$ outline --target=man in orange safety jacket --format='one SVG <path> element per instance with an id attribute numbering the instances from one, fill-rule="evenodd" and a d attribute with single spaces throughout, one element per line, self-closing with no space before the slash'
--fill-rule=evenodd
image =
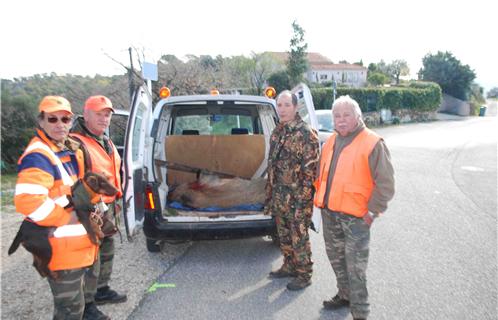
<path id="1" fill-rule="evenodd" d="M 127 300 L 127 296 L 111 289 L 109 285 L 112 271 L 115 248 L 113 235 L 118 231 L 117 227 L 113 222 L 120 212 L 120 207 L 115 201 L 122 197 L 121 178 L 120 174 L 121 164 L 121 159 L 115 146 L 111 140 L 105 133 L 109 126 L 114 109 L 110 100 L 102 95 L 88 97 L 84 105 L 83 118 L 78 118 L 71 132 L 71 136 L 81 142 L 81 148 L 84 152 L 85 164 L 90 171 L 103 174 L 119 191 L 116 196 L 102 196 L 104 222 L 103 231 L 105 235 L 101 242 L 99 262 L 95 265 L 95 281 L 86 287 L 85 295 L 87 300 L 94 299 L 96 304 L 115 303 L 120 303 Z"/>
<path id="2" fill-rule="evenodd" d="M 38 125 L 35 136 L 30 142 L 18 162 L 18 177 L 16 185 L 14 202 L 17 211 L 25 216 L 25 221 L 41 226 L 54 228 L 49 237 L 52 254 L 48 267 L 57 277 L 47 277 L 54 299 L 54 319 L 81 319 L 84 313 L 84 279 L 88 268 L 92 266 L 98 255 L 98 246 L 92 243 L 83 225 L 79 222 L 74 210 L 79 208 L 77 203 L 84 204 L 86 208 L 91 205 L 83 196 L 77 201 L 77 197 L 86 191 L 80 188 L 82 184 L 76 183 L 84 174 L 83 157 L 77 142 L 68 137 L 73 115 L 70 104 L 65 98 L 58 96 L 46 96 L 41 101 L 39 105 Z"/>
<path id="3" fill-rule="evenodd" d="M 366 285 L 366 269 L 368 261 L 370 229 L 373 220 L 387 209 L 387 204 L 394 196 L 394 172 L 390 158 L 390 154 L 382 138 L 364 125 L 361 116 L 361 110 L 357 102 L 348 96 L 341 96 L 332 105 L 332 113 L 336 132 L 324 144 L 321 155 L 318 178 L 315 183 L 314 205 L 322 209 L 323 228 L 327 254 L 337 279 L 338 292 L 332 299 L 323 302 L 324 308 L 333 310 L 349 306 L 354 319 L 366 319 L 369 313 L 368 293 Z"/>

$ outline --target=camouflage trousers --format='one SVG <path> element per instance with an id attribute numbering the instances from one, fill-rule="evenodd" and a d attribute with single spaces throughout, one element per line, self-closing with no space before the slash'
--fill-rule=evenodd
<path id="1" fill-rule="evenodd" d="M 292 217 L 284 216 L 275 216 L 280 245 L 280 248 L 284 258 L 284 267 L 292 272 L 296 272 L 299 277 L 306 280 L 310 279 L 312 275 L 312 267 L 313 263 L 311 259 L 311 249 L 308 230 L 309 224 L 304 221 L 300 221 L 296 220 Z"/>
<path id="2" fill-rule="evenodd" d="M 100 247 L 100 271 L 98 281 L 97 288 L 101 288 L 108 285 L 110 280 L 113 267 L 113 263 L 115 251 L 115 245 L 113 236 L 109 236 L 102 239 Z M 110 209 L 106 212 L 106 216 L 110 221 L 114 221 L 114 203 L 108 205 Z"/>
<path id="3" fill-rule="evenodd" d="M 99 254 L 98 258 L 90 269 L 85 278 L 85 302 L 94 302 L 94 296 L 98 288 L 101 288 L 107 286 L 110 280 L 113 267 L 113 262 L 115 249 L 114 238 L 112 236 L 102 238 L 99 248 Z M 113 219 L 114 206 L 109 205 L 109 210 L 105 213 L 108 219 Z"/>
<path id="4" fill-rule="evenodd" d="M 54 311 L 53 320 L 80 320 L 83 315 L 85 303 L 83 289 L 85 272 L 88 268 L 79 268 L 81 269 L 63 270 L 58 271 L 59 278 L 57 281 L 48 278 L 48 282 L 52 292 L 54 301 Z"/>
<path id="5" fill-rule="evenodd" d="M 100 271 L 100 259 L 98 255 L 97 258 L 92 266 L 86 268 L 84 278 L 84 285 L 83 289 L 84 291 L 84 297 L 85 303 L 91 303 L 95 301 L 94 297 L 96 293 L 97 289 L 97 285 Z"/>
<path id="6" fill-rule="evenodd" d="M 370 229 L 363 219 L 353 216 L 322 209 L 323 231 L 327 255 L 336 276 L 338 292 L 339 296 L 350 301 L 350 307 L 353 317 L 358 318 L 367 318 L 369 311 L 368 294 L 366 276 L 369 252 Z"/>

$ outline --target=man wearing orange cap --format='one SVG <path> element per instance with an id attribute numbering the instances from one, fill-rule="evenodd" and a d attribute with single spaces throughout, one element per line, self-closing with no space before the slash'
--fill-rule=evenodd
<path id="1" fill-rule="evenodd" d="M 83 287 L 85 274 L 97 259 L 98 246 L 92 243 L 83 225 L 79 222 L 74 210 L 84 210 L 83 206 L 91 205 L 80 187 L 82 183 L 75 183 L 85 174 L 82 152 L 78 149 L 79 144 L 68 136 L 73 116 L 70 104 L 65 98 L 58 96 L 45 96 L 39 104 L 38 126 L 35 135 L 18 161 L 18 176 L 14 200 L 17 211 L 25 216 L 24 224 L 33 224 L 31 230 L 41 227 L 51 227 L 49 238 L 51 257 L 48 266 L 49 274 L 39 273 L 47 277 L 54 299 L 54 319 L 81 319 L 84 312 L 84 291 Z M 98 319 L 108 319 L 106 316 Z"/>
<path id="2" fill-rule="evenodd" d="M 85 298 L 87 302 L 94 300 L 96 304 L 115 303 L 120 303 L 127 300 L 127 296 L 112 290 L 109 286 L 112 270 L 115 247 L 113 236 L 118 230 L 113 222 L 121 210 L 115 201 L 122 197 L 120 172 L 121 160 L 116 147 L 105 133 L 109 126 L 114 109 L 110 100 L 102 95 L 88 97 L 84 105 L 83 118 L 78 119 L 70 135 L 81 142 L 81 148 L 84 154 L 86 168 L 91 171 L 104 174 L 119 191 L 117 195 L 112 197 L 102 196 L 101 212 L 104 222 L 103 231 L 105 235 L 100 245 L 100 258 L 95 267 L 95 277 L 90 285 L 85 287 Z"/>

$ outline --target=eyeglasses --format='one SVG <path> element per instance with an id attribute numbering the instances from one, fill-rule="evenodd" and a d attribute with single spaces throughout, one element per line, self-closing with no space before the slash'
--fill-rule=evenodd
<path id="1" fill-rule="evenodd" d="M 67 124 L 71 122 L 73 120 L 72 117 L 64 116 L 60 118 L 55 117 L 51 116 L 53 117 L 47 117 L 47 121 L 52 124 L 54 124 L 58 122 L 60 120 L 62 123 Z"/>

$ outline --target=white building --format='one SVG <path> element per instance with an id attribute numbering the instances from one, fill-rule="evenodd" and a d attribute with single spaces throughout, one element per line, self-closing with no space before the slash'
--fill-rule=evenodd
<path id="1" fill-rule="evenodd" d="M 337 84 L 343 84 L 357 88 L 365 86 L 367 81 L 367 68 L 359 65 L 351 64 L 335 64 L 331 63 L 325 64 L 310 64 L 310 68 L 306 74 L 306 79 L 311 82 L 321 83 L 326 82 L 330 82 L 335 80 Z"/>
<path id="2" fill-rule="evenodd" d="M 335 80 L 337 84 L 344 84 L 356 88 L 365 86 L 367 82 L 367 68 L 356 64 L 346 64 L 342 63 L 338 64 L 334 64 L 330 59 L 316 52 L 307 52 L 307 59 L 310 67 L 304 76 L 310 82 L 319 83 L 330 82 Z M 273 56 L 283 63 L 288 59 L 288 53 L 284 52 L 270 52 Z"/>

